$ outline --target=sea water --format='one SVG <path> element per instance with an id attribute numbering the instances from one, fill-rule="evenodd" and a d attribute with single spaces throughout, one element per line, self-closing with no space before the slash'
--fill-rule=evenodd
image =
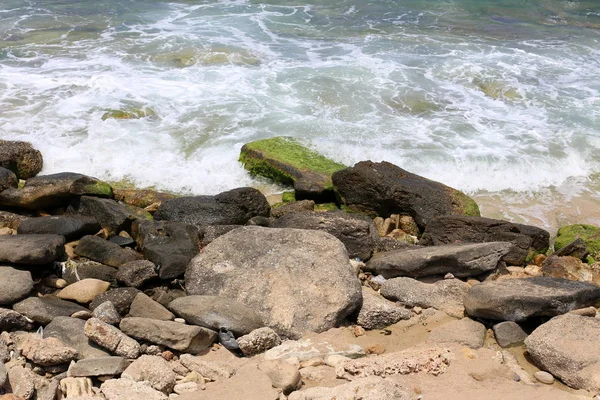
<path id="1" fill-rule="evenodd" d="M 569 209 L 572 198 L 586 198 L 586 207 L 595 206 L 600 194 L 600 1 L 535 0 L 279 0 L 177 1 L 151 0 L 0 0 L 0 139 L 31 141 L 44 154 L 44 173 L 76 171 L 110 181 L 125 181 L 136 185 L 187 194 L 211 194 L 243 185 L 259 186 L 269 193 L 282 189 L 249 176 L 237 161 L 241 146 L 246 142 L 280 135 L 291 136 L 340 163 L 349 165 L 362 160 L 385 160 L 473 195 L 491 212 L 497 199 L 546 225 L 554 224 L 540 211 L 560 198 L 559 208 Z M 121 119 L 103 118 L 109 110 L 142 111 L 143 118 Z M 496 208 L 497 216 L 516 218 L 507 208 Z"/>

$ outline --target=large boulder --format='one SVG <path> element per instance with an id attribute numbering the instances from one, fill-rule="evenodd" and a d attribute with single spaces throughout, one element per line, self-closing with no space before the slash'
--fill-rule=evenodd
<path id="1" fill-rule="evenodd" d="M 572 281 L 564 279 L 548 277 L 532 277 L 485 282 L 474 286 L 470 288 L 464 301 L 466 312 L 473 317 L 509 321 L 522 321 L 532 317 L 542 316 L 546 317 L 561 315 L 572 310 L 594 305 L 600 301 L 600 287 L 590 283 Z"/>
<path id="2" fill-rule="evenodd" d="M 557 251 L 570 244 L 577 239 L 582 239 L 586 245 L 587 249 L 592 257 L 596 258 L 600 257 L 600 227 L 584 224 L 576 224 L 561 227 L 557 233 L 557 237 L 554 246 Z"/>
<path id="3" fill-rule="evenodd" d="M 6 189 L 11 188 L 17 188 L 18 186 L 18 180 L 15 174 L 11 171 L 5 168 L 1 167 L 0 168 L 0 192 Z"/>
<path id="4" fill-rule="evenodd" d="M 33 288 L 34 283 L 32 279 L 30 271 L 22 271 L 10 267 L 0 266 L 0 305 L 12 304 L 24 298 Z"/>
<path id="5" fill-rule="evenodd" d="M 549 372 L 571 387 L 577 389 L 585 389 L 595 393 L 600 393 L 600 348 L 598 344 L 600 340 L 600 319 L 587 317 L 571 314 L 567 314 L 550 319 L 550 321 L 540 326 L 525 339 L 525 343 L 530 356 L 534 363 L 541 369 Z"/>
<path id="6" fill-rule="evenodd" d="M 90 304 L 90 309 L 95 310 L 96 307 L 107 301 L 110 301 L 121 315 L 126 315 L 129 311 L 131 305 L 136 296 L 141 292 L 135 288 L 129 287 L 121 287 L 119 288 L 112 289 L 97 296 L 94 299 Z"/>
<path id="7" fill-rule="evenodd" d="M 254 188 L 245 187 L 235 189 L 212 196 L 204 196 L 182 197 L 164 201 L 154 215 L 156 220 L 178 221 L 199 227 L 209 225 L 242 225 L 255 216 L 269 216 L 270 207 L 264 195 Z"/>
<path id="8" fill-rule="evenodd" d="M 29 143 L 20 141 L 10 141 L 0 140 L 0 167 L 8 169 L 15 173 L 18 179 L 28 179 L 33 177 L 39 173 L 43 166 L 43 161 L 42 154 Z"/>
<path id="9" fill-rule="evenodd" d="M 64 256 L 64 248 L 65 240 L 63 236 L 55 235 L 39 235 L 35 234 L 27 235 L 0 235 L 0 262 L 7 262 L 17 264 L 32 264 L 37 265 L 50 263 Z"/>
<path id="10" fill-rule="evenodd" d="M 64 215 L 60 216 L 50 216 L 34 218 L 30 218 L 24 221 L 19 225 L 17 230 L 18 234 L 52 234 L 61 235 L 65 237 L 67 241 L 71 241 L 76 240 L 84 236 L 97 233 L 102 228 L 94 218 L 81 216 L 69 216 Z"/>
<path id="11" fill-rule="evenodd" d="M 287 137 L 275 137 L 245 144 L 241 149 L 240 160 L 244 166 L 251 174 L 264 176 L 286 185 L 293 184 L 297 200 L 307 199 L 318 200 L 322 202 L 331 201 L 333 197 L 333 187 L 331 177 L 333 173 L 344 168 L 345 166 L 328 159 L 298 143 L 295 139 Z"/>
<path id="12" fill-rule="evenodd" d="M 543 229 L 532 226 L 512 223 L 505 221 L 479 217 L 450 215 L 431 218 L 427 224 L 419 245 L 438 245 L 458 243 L 475 243 L 504 241 L 512 243 L 514 248 L 502 258 L 509 264 L 516 265 L 522 265 L 527 258 L 535 253 L 545 253 L 549 247 L 549 233 Z"/>
<path id="13" fill-rule="evenodd" d="M 340 241 L 326 232 L 291 229 L 268 228 L 248 226 L 233 231 L 216 239 L 191 261 L 185 274 L 186 290 L 191 294 L 222 296 L 237 300 L 254 310 L 262 317 L 265 324 L 284 336 L 299 337 L 306 331 L 324 331 L 337 325 L 360 305 L 362 299 L 360 283 L 350 265 L 346 249 Z"/>
<path id="14" fill-rule="evenodd" d="M 386 278 L 406 276 L 414 278 L 435 275 L 443 275 L 450 273 L 457 277 L 463 277 L 476 276 L 496 269 L 500 260 L 511 251 L 513 244 L 504 242 L 490 242 L 492 243 L 460 244 L 403 249 L 386 252 L 378 253 L 367 263 L 365 269 Z"/>
<path id="15" fill-rule="evenodd" d="M 187 266 L 191 260 L 199 251 L 199 241 L 198 230 L 192 225 L 171 221 L 137 221 L 132 228 L 132 234 L 142 252 L 146 258 L 158 266 L 157 273 L 161 279 L 170 279 L 175 278 L 183 274 Z"/>
<path id="16" fill-rule="evenodd" d="M 290 228 L 316 230 L 321 230 L 329 233 L 338 238 L 346 247 L 350 258 L 358 258 L 362 260 L 368 260 L 371 256 L 379 238 L 377 229 L 373 221 L 368 217 L 363 215 L 346 213 L 339 211 L 330 211 L 326 212 L 297 212 L 284 215 L 273 222 L 269 227 L 276 228 Z"/>
<path id="17" fill-rule="evenodd" d="M 467 215 L 476 216 L 480 215 L 477 204 L 465 194 L 457 190 L 439 183 L 411 173 L 393 164 L 386 162 L 377 163 L 370 161 L 362 161 L 353 166 L 339 171 L 333 174 L 333 183 L 335 191 L 341 203 L 352 210 L 388 217 L 392 214 L 403 214 L 411 216 L 422 230 L 431 218 L 442 215 Z"/>
<path id="18" fill-rule="evenodd" d="M 9 188 L 0 193 L 0 206 L 30 209 L 41 209 L 67 206 L 74 197 L 85 195 L 103 197 L 112 197 L 113 195 L 111 186 L 95 178 L 75 173 L 65 172 L 50 175 L 40 176 L 27 180 L 24 187 L 20 189 Z"/>

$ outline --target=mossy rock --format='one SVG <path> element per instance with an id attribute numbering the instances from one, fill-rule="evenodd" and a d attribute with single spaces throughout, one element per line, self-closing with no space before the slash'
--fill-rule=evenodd
<path id="1" fill-rule="evenodd" d="M 292 191 L 282 192 L 282 202 L 285 203 L 289 203 L 294 202 L 296 201 L 295 192 Z"/>
<path id="2" fill-rule="evenodd" d="M 163 201 L 179 197 L 169 193 L 160 192 L 149 189 L 121 188 L 114 188 L 114 196 L 116 200 L 135 207 L 144 208 L 154 205 L 160 205 Z"/>
<path id="3" fill-rule="evenodd" d="M 507 86 L 500 82 L 493 80 L 486 79 L 486 80 L 477 78 L 472 81 L 485 95 L 496 100 L 502 99 L 511 100 L 517 100 L 522 99 L 522 96 L 518 93 L 516 89 Z"/>
<path id="4" fill-rule="evenodd" d="M 108 119 L 139 119 L 147 117 L 155 117 L 156 115 L 155 111 L 149 108 L 146 107 L 142 108 L 133 108 L 122 110 L 109 110 L 105 112 L 101 118 L 104 121 Z"/>
<path id="5" fill-rule="evenodd" d="M 311 199 L 316 201 L 327 202 L 334 200 L 333 187 L 331 174 L 346 167 L 341 164 L 337 163 L 303 146 L 294 139 L 286 137 L 275 137 L 245 144 L 241 150 L 240 161 L 251 174 L 263 176 L 283 184 L 294 186 L 296 200 Z"/>
<path id="6" fill-rule="evenodd" d="M 558 230 L 557 237 L 554 245 L 555 250 L 559 250 L 579 238 L 580 238 L 584 241 L 591 257 L 597 259 L 600 255 L 600 227 L 584 224 L 576 224 L 562 227 Z"/>
<path id="7" fill-rule="evenodd" d="M 314 209 L 316 211 L 334 211 L 339 210 L 338 205 L 337 207 L 336 203 L 323 203 L 321 204 L 315 204 Z"/>

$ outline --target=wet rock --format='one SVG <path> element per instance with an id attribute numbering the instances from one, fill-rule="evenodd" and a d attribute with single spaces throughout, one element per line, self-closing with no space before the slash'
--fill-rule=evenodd
<path id="1" fill-rule="evenodd" d="M 449 245 L 396 250 L 377 254 L 367 263 L 365 269 L 377 275 L 382 275 L 386 278 L 391 278 L 403 276 L 414 277 L 421 277 L 435 275 L 443 275 L 450 273 L 457 277 L 463 277 L 476 276 L 496 269 L 501 258 L 511 250 L 512 244 L 503 242 Z"/>
<path id="2" fill-rule="evenodd" d="M 46 297 L 29 297 L 13 305 L 13 309 L 19 313 L 42 325 L 47 325 L 57 317 L 64 316 L 70 316 L 75 312 L 88 310 L 86 308 L 74 303 L 56 298 Z"/>
<path id="3" fill-rule="evenodd" d="M 285 341 L 281 344 L 265 352 L 264 359 L 269 360 L 281 359 L 286 360 L 286 359 L 295 358 L 302 361 L 317 357 L 322 358 L 332 355 L 339 355 L 351 358 L 357 358 L 364 357 L 366 353 L 361 346 L 354 344 L 339 344 L 322 341 L 314 342 L 310 339 L 296 340 L 291 340 Z"/>
<path id="4" fill-rule="evenodd" d="M 20 179 L 28 179 L 33 177 L 39 173 L 43 166 L 43 160 L 42 155 L 38 150 L 34 149 L 31 143 L 20 141 L 10 141 L 0 140 L 0 166 L 11 171 Z"/>
<path id="5" fill-rule="evenodd" d="M 161 221 L 137 221 L 132 228 L 132 234 L 146 259 L 151 261 L 158 266 L 157 273 L 161 279 L 168 279 L 175 278 L 183 274 L 190 261 L 199 251 L 199 242 L 198 231 L 194 226 L 177 222 Z"/>
<path id="6" fill-rule="evenodd" d="M 134 288 L 115 288 L 117 289 L 112 289 L 97 296 L 94 299 L 90 304 L 90 308 L 93 310 L 102 303 L 106 301 L 110 301 L 121 315 L 125 315 L 129 312 L 130 306 L 134 299 L 140 291 Z"/>
<path id="7" fill-rule="evenodd" d="M 254 330 L 248 334 L 237 338 L 237 342 L 240 349 L 245 356 L 251 356 L 262 353 L 272 348 L 281 344 L 281 340 L 275 331 L 267 327 L 262 327 Z"/>
<path id="8" fill-rule="evenodd" d="M 284 204 L 278 207 L 271 208 L 271 217 L 275 218 L 279 218 L 287 214 L 292 213 L 301 212 L 314 211 L 315 203 L 313 200 L 302 200 L 296 201 L 290 203 Z"/>
<path id="9" fill-rule="evenodd" d="M 155 400 L 167 400 L 169 399 L 167 395 L 154 389 L 146 382 L 136 382 L 130 379 L 124 378 L 112 379 L 105 382 L 101 385 L 101 391 L 105 396 L 107 400 L 130 400 L 134 399 Z"/>
<path id="10" fill-rule="evenodd" d="M 19 330 L 28 331 L 33 329 L 34 325 L 32 320 L 17 312 L 16 311 L 2 308 L 0 308 L 0 332 L 3 331 Z"/>
<path id="11" fill-rule="evenodd" d="M 183 354 L 180 359 L 181 364 L 183 365 L 191 371 L 198 373 L 202 377 L 211 381 L 216 381 L 231 378 L 236 372 L 235 368 L 229 364 L 216 362 L 206 361 L 202 359 L 202 357 L 193 356 L 189 354 Z"/>
<path id="12" fill-rule="evenodd" d="M 411 312 L 403 307 L 396 304 L 385 299 L 373 292 L 363 288 L 363 303 L 357 318 L 357 323 L 365 329 L 381 329 L 393 324 L 401 320 L 406 320 L 411 318 Z"/>
<path id="13" fill-rule="evenodd" d="M 579 389 L 585 389 L 596 393 L 600 392 L 600 348 L 596 345 L 600 340 L 600 319 L 586 317 L 570 314 L 566 314 L 554 318 L 534 330 L 525 341 L 529 354 L 534 363 L 541 369 L 546 371 L 557 377 L 572 388 Z"/>
<path id="14" fill-rule="evenodd" d="M 115 376 L 121 374 L 131 363 L 122 357 L 110 356 L 108 357 L 99 357 L 80 360 L 70 366 L 68 372 L 69 376 L 76 377 L 87 377 L 110 376 Z"/>
<path id="15" fill-rule="evenodd" d="M 352 167 L 341 170 L 333 174 L 333 183 L 336 194 L 344 205 L 351 210 L 387 217 L 393 214 L 410 215 L 422 230 L 431 218 L 442 215 L 467 215 L 476 216 L 480 215 L 477 204 L 470 198 L 460 191 L 411 173 L 387 162 L 376 163 L 371 161 L 364 161 L 356 164 Z"/>
<path id="16" fill-rule="evenodd" d="M 523 330 L 516 322 L 510 321 L 504 321 L 493 326 L 492 328 L 497 342 L 500 346 L 504 348 L 512 346 L 521 345 L 528 336 Z"/>
<path id="17" fill-rule="evenodd" d="M 85 359 L 109 356 L 109 353 L 88 339 L 84 332 L 86 322 L 80 319 L 68 317 L 56 317 L 51 323 L 46 326 L 43 332 L 44 338 L 54 337 L 58 339 L 64 344 L 77 350 L 79 359 Z"/>
<path id="18" fill-rule="evenodd" d="M 378 376 L 370 376 L 370 377 L 358 379 L 351 382 L 332 387 L 315 387 L 304 390 L 291 393 L 287 400 L 338 400 L 342 399 L 355 400 L 407 400 L 411 399 L 410 395 L 402 388 L 400 384 Z"/>
<path id="19" fill-rule="evenodd" d="M 64 237 L 57 235 L 0 235 L 0 262 L 5 262 L 17 264 L 30 264 L 37 265 L 50 263 L 60 258 L 64 255 L 64 247 L 65 241 Z"/>
<path id="20" fill-rule="evenodd" d="M 77 255 L 114 267 L 119 267 L 124 264 L 133 261 L 138 260 L 142 257 L 133 250 L 127 249 L 123 249 L 118 245 L 96 236 L 84 236 L 79 242 L 74 251 Z"/>
<path id="21" fill-rule="evenodd" d="M 122 377 L 131 379 L 137 382 L 146 381 L 156 390 L 168 394 L 172 392 L 176 382 L 176 376 L 166 360 L 159 356 L 142 355 L 139 359 L 136 360 L 123 372 Z"/>
<path id="22" fill-rule="evenodd" d="M 460 318 L 464 315 L 464 308 L 463 301 L 470 287 L 468 284 L 457 279 L 451 279 L 439 280 L 432 284 L 420 282 L 411 278 L 393 278 L 384 282 L 381 287 L 381 295 L 390 300 L 400 302 L 407 306 L 411 307 L 434 308 L 443 311 L 452 316 Z"/>
<path id="23" fill-rule="evenodd" d="M 129 262 L 120 266 L 116 275 L 116 278 L 119 283 L 125 286 L 140 288 L 146 283 L 158 278 L 158 274 L 156 272 L 156 265 L 150 261 L 146 260 L 138 260 L 136 261 Z"/>
<path id="24" fill-rule="evenodd" d="M 467 314 L 473 317 L 518 322 L 534 316 L 556 316 L 572 310 L 592 305 L 600 301 L 600 287 L 589 283 L 571 281 L 559 278 L 543 277 L 535 277 L 531 278 L 510 279 L 498 281 L 484 282 L 470 288 L 465 298 L 464 303 Z"/>
<path id="25" fill-rule="evenodd" d="M 22 222 L 17 229 L 18 234 L 52 234 L 64 236 L 67 241 L 71 241 L 76 240 L 86 235 L 91 235 L 97 233 L 101 228 L 97 221 L 93 218 L 81 216 L 73 216 L 64 215 L 60 216 L 50 216 L 34 218 L 30 218 Z"/>
<path id="26" fill-rule="evenodd" d="M 175 350 L 195 354 L 205 349 L 215 342 L 216 338 L 216 332 L 197 326 L 190 326 L 175 322 L 167 321 L 161 321 L 152 319 L 131 317 L 123 319 L 120 324 L 120 329 L 126 334 L 137 339 L 144 340 L 153 343 L 166 346 Z"/>
<path id="27" fill-rule="evenodd" d="M 116 280 L 117 269 L 113 267 L 99 263 L 95 261 L 87 261 L 70 259 L 62 264 L 62 277 L 69 285 L 85 279 L 96 279 L 114 284 Z"/>
<path id="28" fill-rule="evenodd" d="M 92 314 L 93 317 L 98 319 L 101 321 L 110 325 L 118 325 L 122 318 L 121 317 L 113 303 L 109 301 L 105 301 L 95 308 Z"/>
<path id="29" fill-rule="evenodd" d="M 8 267 L 0 266 L 0 305 L 12 304 L 24 298 L 33 288 L 33 280 L 29 271 L 23 271 Z"/>
<path id="30" fill-rule="evenodd" d="M 91 302 L 97 295 L 109 290 L 108 289 L 111 283 L 96 279 L 84 279 L 74 283 L 61 290 L 56 296 L 65 300 L 73 300 L 83 304 Z"/>
<path id="31" fill-rule="evenodd" d="M 21 351 L 24 356 L 36 364 L 43 366 L 49 366 L 67 363 L 76 359 L 78 355 L 77 350 L 67 346 L 58 339 L 52 337 L 43 339 L 36 335 L 32 335 L 23 342 Z"/>
<path id="32" fill-rule="evenodd" d="M 273 387 L 281 389 L 284 395 L 288 395 L 292 392 L 299 389 L 302 384 L 302 378 L 297 368 L 287 362 L 280 360 L 269 360 L 261 362 L 258 366 L 259 370 L 265 373 L 271 380 Z"/>
<path id="33" fill-rule="evenodd" d="M 238 188 L 212 196 L 205 196 L 183 197 L 164 201 L 158 209 L 154 216 L 156 220 L 178 221 L 198 227 L 209 225 L 243 225 L 251 218 L 255 216 L 269 216 L 270 207 L 265 197 L 258 190 L 251 188 Z"/>
<path id="34" fill-rule="evenodd" d="M 169 308 L 178 316 L 185 319 L 188 323 L 204 327 L 212 330 L 217 331 L 221 328 L 225 328 L 234 333 L 235 336 L 241 336 L 249 333 L 254 330 L 262 327 L 263 323 L 261 317 L 256 314 L 252 309 L 239 302 L 224 297 L 216 296 L 208 296 L 193 295 L 178 298 L 174 300 L 169 304 Z"/>
<path id="35" fill-rule="evenodd" d="M 475 349 L 483 347 L 486 333 L 486 329 L 484 325 L 469 318 L 463 318 L 463 319 L 452 321 L 433 329 L 427 339 L 427 343 L 447 345 L 457 345 L 469 347 Z"/>
<path id="36" fill-rule="evenodd" d="M 18 186 L 18 179 L 14 172 L 0 166 L 0 192 L 6 189 L 11 188 L 17 188 Z"/>
<path id="37" fill-rule="evenodd" d="M 240 301 L 260 315 L 267 326 L 286 336 L 297 337 L 307 330 L 320 332 L 335 326 L 358 307 L 362 297 L 359 283 L 349 263 L 346 249 L 339 240 L 327 233 L 318 231 L 254 227 L 250 226 L 237 229 L 217 239 L 207 246 L 189 265 L 185 275 L 186 289 L 189 294 L 218 295 Z"/>
<path id="38" fill-rule="evenodd" d="M 146 295 L 140 292 L 136 296 L 130 306 L 129 315 L 132 317 L 149 318 L 158 320 L 169 321 L 173 320 L 176 317 L 169 310 Z"/>
<path id="39" fill-rule="evenodd" d="M 346 213 L 339 211 L 330 211 L 326 212 L 305 212 L 289 213 L 275 220 L 270 226 L 273 228 L 289 228 L 315 230 L 321 230 L 329 233 L 338 238 L 346 247 L 350 258 L 358 258 L 362 260 L 368 260 L 371 256 L 379 238 L 376 227 L 372 220 L 368 217 L 363 215 Z"/>
<path id="40" fill-rule="evenodd" d="M 22 215 L 8 212 L 4 211 L 0 211 L 0 227 L 6 227 L 15 230 L 17 230 L 20 223 L 29 217 Z"/>
<path id="41" fill-rule="evenodd" d="M 92 318 L 87 320 L 84 326 L 84 331 L 86 336 L 99 345 L 112 353 L 125 358 L 134 359 L 140 355 L 140 345 L 133 339 L 129 337 L 118 329 L 96 318 Z"/>

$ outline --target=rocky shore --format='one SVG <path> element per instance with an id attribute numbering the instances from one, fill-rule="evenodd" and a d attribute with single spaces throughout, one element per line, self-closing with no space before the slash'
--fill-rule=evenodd
<path id="1" fill-rule="evenodd" d="M 294 190 L 268 199 L 255 188 L 238 188 L 215 195 L 182 197 L 150 190 L 120 189 L 93 177 L 70 172 L 42 176 L 43 156 L 28 143 L 0 141 L 0 399 L 76 400 L 233 399 L 255 400 L 518 399 L 600 399 L 600 255 L 600 228 L 590 225 L 563 226 L 555 236 L 538 227 L 481 217 L 476 203 L 462 192 L 411 173 L 389 163 L 365 161 L 348 167 L 332 162 L 288 138 L 276 138 L 245 144 L 240 159 L 249 171 L 291 186 Z"/>

